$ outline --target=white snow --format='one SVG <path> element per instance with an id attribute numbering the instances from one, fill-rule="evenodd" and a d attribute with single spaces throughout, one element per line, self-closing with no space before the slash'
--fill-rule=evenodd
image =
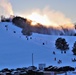
<path id="1" fill-rule="evenodd" d="M 57 66 L 65 66 L 67 65 L 76 67 L 76 62 L 72 62 L 71 60 L 72 58 L 76 58 L 76 56 L 74 56 L 71 50 L 72 50 L 73 45 L 76 40 L 76 37 L 74 36 L 65 36 L 45 35 L 33 33 L 33 34 L 34 35 L 30 36 L 28 41 L 24 35 L 22 35 L 21 30 L 23 30 L 17 27 L 11 23 L 3 22 L 5 23 L 0 22 L 0 69 L 4 68 L 8 67 L 6 68 L 11 68 L 24 67 L 31 66 L 32 64 L 32 52 L 34 55 L 34 65 L 37 66 L 39 65 L 37 64 L 45 63 L 47 67 L 48 66 L 50 65 Z M 56 49 L 55 45 L 55 41 L 58 37 L 61 37 L 65 38 L 68 43 L 70 47 L 70 48 L 65 55 L 64 52 L 62 55 L 60 51 L 61 50 Z M 63 63 L 59 64 L 57 62 L 59 59 L 63 61 L 61 62 Z M 57 52 L 56 53 L 56 55 L 53 55 L 53 51 Z M 5 25 L 8 25 L 8 29 L 7 31 Z M 54 59 L 56 56 L 57 60 L 55 62 Z M 16 31 L 16 33 L 12 32 L 15 31 Z M 44 43 L 45 43 L 45 45 L 41 44 Z M 30 37 L 33 37 L 32 38 L 31 40 Z"/>

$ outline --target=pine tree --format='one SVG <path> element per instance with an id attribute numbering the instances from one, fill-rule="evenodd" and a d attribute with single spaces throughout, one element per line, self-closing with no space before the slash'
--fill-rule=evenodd
<path id="1" fill-rule="evenodd" d="M 76 40 L 73 46 L 73 50 L 72 51 L 75 56 L 76 54 Z"/>
<path id="2" fill-rule="evenodd" d="M 64 50 L 68 50 L 69 48 L 69 44 L 67 44 L 66 40 L 63 38 L 58 38 L 55 43 L 57 49 Z"/>

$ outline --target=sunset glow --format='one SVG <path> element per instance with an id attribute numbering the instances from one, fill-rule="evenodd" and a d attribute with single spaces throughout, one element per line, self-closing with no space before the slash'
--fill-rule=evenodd
<path id="1" fill-rule="evenodd" d="M 52 23 L 46 15 L 41 15 L 37 13 L 33 12 L 35 13 L 31 13 L 33 14 L 27 16 L 27 18 L 33 21 L 31 24 L 33 25 L 37 25 L 35 24 L 39 23 L 48 27 L 48 26 L 52 25 L 57 26 L 57 24 L 53 22 Z"/>
<path id="2" fill-rule="evenodd" d="M 24 18 L 24 16 L 29 20 L 31 20 L 30 24 L 33 26 L 35 26 L 39 24 L 42 24 L 40 25 L 50 28 L 48 27 L 53 27 L 57 29 L 62 28 L 74 29 L 74 26 L 72 22 L 71 23 L 71 19 L 66 17 L 66 15 L 60 12 L 50 10 L 49 8 L 41 10 L 39 9 L 31 11 L 30 10 L 30 14 L 29 12 L 27 13 L 22 14 L 23 16 Z"/>

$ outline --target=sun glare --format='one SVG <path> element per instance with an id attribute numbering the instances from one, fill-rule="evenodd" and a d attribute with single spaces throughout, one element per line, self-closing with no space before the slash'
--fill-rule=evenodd
<path id="1" fill-rule="evenodd" d="M 57 24 L 55 24 L 55 23 L 50 21 L 48 17 L 45 15 L 41 15 L 38 13 L 34 13 L 36 12 L 32 13 L 32 14 L 27 16 L 27 18 L 33 21 L 31 24 L 33 25 L 37 25 L 35 24 L 39 23 L 43 25 L 48 27 L 52 25 L 55 26 L 57 26 Z"/>

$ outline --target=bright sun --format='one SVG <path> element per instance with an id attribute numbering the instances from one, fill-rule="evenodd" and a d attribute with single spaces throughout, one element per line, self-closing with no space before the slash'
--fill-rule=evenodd
<path id="1" fill-rule="evenodd" d="M 55 24 L 55 23 L 50 21 L 48 17 L 45 15 L 40 15 L 39 13 L 33 12 L 32 14 L 27 16 L 27 18 L 33 21 L 31 24 L 33 25 L 37 25 L 35 24 L 39 23 L 48 27 L 48 26 L 53 25 L 53 26 L 57 26 L 57 24 Z"/>

